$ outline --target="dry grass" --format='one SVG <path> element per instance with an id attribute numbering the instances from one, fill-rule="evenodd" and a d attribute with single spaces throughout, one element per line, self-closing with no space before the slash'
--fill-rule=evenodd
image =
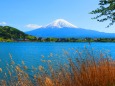
<path id="1" fill-rule="evenodd" d="M 48 64 L 48 68 L 49 69 L 45 70 L 44 67 L 40 66 L 38 68 L 34 68 L 34 66 L 32 71 L 33 75 L 29 74 L 26 70 L 28 70 L 28 69 L 27 65 L 26 67 L 23 61 L 22 62 L 22 66 L 18 65 L 16 65 L 14 61 L 13 62 L 12 58 L 10 54 L 11 60 L 11 64 L 7 66 L 7 73 L 4 73 L 1 67 L 0 70 L 1 74 L 4 74 L 4 76 L 0 83 L 0 86 L 115 86 L 115 61 L 111 59 L 110 58 L 108 55 L 104 55 L 103 53 L 99 53 L 95 55 L 94 52 L 91 52 L 86 49 L 85 50 L 85 51 L 81 53 L 82 52 L 76 51 L 76 59 L 68 59 L 69 63 L 66 65 L 58 65 L 58 66 L 56 70 L 52 64 L 48 61 L 47 66 Z M 69 56 L 70 58 L 69 54 L 65 54 Z"/>

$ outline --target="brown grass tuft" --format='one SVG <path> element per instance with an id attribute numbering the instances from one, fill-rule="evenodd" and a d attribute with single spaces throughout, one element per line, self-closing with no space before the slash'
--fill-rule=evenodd
<path id="1" fill-rule="evenodd" d="M 77 51 L 76 58 L 77 59 L 73 58 L 75 59 L 72 58 L 68 60 L 68 64 L 58 65 L 58 67 L 56 66 L 57 69 L 55 69 L 55 66 L 51 65 L 52 60 L 51 62 L 50 60 L 46 61 L 48 66 L 49 67 L 45 70 L 46 69 L 42 66 L 38 66 L 38 68 L 34 68 L 32 65 L 32 69 L 33 69 L 31 73 L 29 72 L 27 72 L 29 68 L 25 65 L 24 61 L 22 61 L 22 67 L 13 63 L 15 63 L 12 59 L 10 54 L 10 56 L 12 64 L 8 65 L 7 69 L 8 71 L 8 73 L 4 73 L 6 77 L 1 80 L 0 83 L 1 86 L 115 86 L 115 61 L 111 59 L 110 58 L 109 56 L 102 54 L 104 53 L 99 53 L 95 55 L 94 53 L 87 50 L 86 51 L 81 53 L 82 52 Z M 2 68 L 0 68 L 0 71 L 2 75 L 3 73 Z M 67 55 L 70 57 L 67 52 L 66 56 Z M 51 54 L 52 56 L 54 55 L 52 54 Z M 43 55 L 42 57 L 44 57 Z M 33 72 L 33 76 L 32 74 Z"/>

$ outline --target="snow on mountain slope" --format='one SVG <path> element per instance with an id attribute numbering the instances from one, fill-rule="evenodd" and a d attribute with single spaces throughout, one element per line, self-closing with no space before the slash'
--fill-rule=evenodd
<path id="1" fill-rule="evenodd" d="M 99 32 L 97 31 L 91 30 L 80 28 L 78 28 L 74 25 L 70 23 L 63 19 L 57 19 L 57 20 L 47 25 L 31 31 L 26 32 L 27 34 L 32 35 L 38 37 L 52 37 L 61 38 L 70 37 L 79 38 L 83 37 L 84 39 L 84 37 L 97 38 L 115 38 L 115 34 L 113 33 L 114 34 L 110 33 Z"/>
<path id="2" fill-rule="evenodd" d="M 53 22 L 45 26 L 44 28 L 50 28 L 48 27 L 53 28 L 66 28 L 64 27 L 71 28 L 78 28 L 76 26 L 70 23 L 63 19 L 58 19 Z"/>

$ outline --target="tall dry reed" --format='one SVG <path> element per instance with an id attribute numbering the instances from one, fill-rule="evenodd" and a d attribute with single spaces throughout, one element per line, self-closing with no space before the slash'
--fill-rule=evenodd
<path id="1" fill-rule="evenodd" d="M 74 56 L 75 58 L 71 57 L 68 53 L 65 54 L 69 57 L 68 59 L 68 63 L 66 64 L 59 64 L 56 70 L 54 64 L 50 64 L 52 63 L 49 61 L 47 61 L 48 68 L 46 69 L 43 68 L 45 67 L 40 66 L 37 68 L 32 67 L 33 69 L 32 71 L 33 75 L 31 75 L 28 71 L 27 73 L 28 67 L 24 64 L 23 60 L 21 67 L 20 65 L 16 65 L 12 58 L 11 59 L 11 63 L 7 68 L 7 73 L 4 73 L 0 67 L 0 70 L 1 74 L 4 74 L 4 78 L 0 80 L 0 86 L 115 86 L 115 61 L 111 59 L 111 57 L 107 55 L 102 53 L 103 52 L 96 52 L 92 50 L 88 50 L 86 47 L 85 50 L 82 52 L 75 50 L 76 54 Z"/>

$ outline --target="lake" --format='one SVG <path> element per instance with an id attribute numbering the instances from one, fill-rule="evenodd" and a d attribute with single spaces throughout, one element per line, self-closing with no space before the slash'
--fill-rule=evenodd
<path id="1" fill-rule="evenodd" d="M 61 59 L 59 60 L 63 61 L 65 60 L 60 60 L 65 58 L 64 56 L 64 52 L 65 50 L 69 52 L 70 54 L 74 51 L 71 49 L 75 49 L 80 50 L 84 49 L 84 46 L 92 47 L 93 48 L 96 50 L 102 50 L 102 51 L 106 50 L 110 50 L 110 53 L 113 58 L 114 58 L 115 54 L 115 43 L 91 43 L 90 46 L 89 45 L 89 43 L 70 43 L 72 42 L 66 43 L 53 43 L 45 42 L 47 43 L 35 42 L 17 42 L 5 43 L 1 42 L 0 45 L 0 58 L 1 62 L 0 63 L 1 63 L 0 67 L 1 67 L 5 66 L 3 65 L 10 61 L 9 53 L 10 54 L 11 54 L 14 61 L 18 64 L 20 64 L 22 60 L 23 61 L 24 61 L 27 66 L 33 66 L 31 65 L 36 66 L 41 65 L 44 63 L 40 61 L 43 59 L 45 59 L 49 60 L 53 59 L 55 61 L 57 59 Z M 49 56 L 52 56 L 52 58 L 49 58 Z M 42 58 L 43 57 L 45 58 Z M 61 58 L 58 58 L 59 57 Z"/>

